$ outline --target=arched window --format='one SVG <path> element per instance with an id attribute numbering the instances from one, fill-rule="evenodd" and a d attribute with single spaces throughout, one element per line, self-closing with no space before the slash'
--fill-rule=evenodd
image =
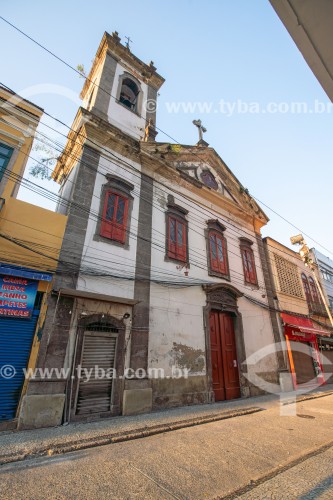
<path id="1" fill-rule="evenodd" d="M 130 78 L 127 77 L 122 80 L 120 92 L 119 97 L 119 102 L 128 108 L 133 111 L 137 111 L 138 99 L 139 94 L 140 90 L 137 84 Z"/>
<path id="2" fill-rule="evenodd" d="M 315 304 L 320 304 L 320 301 L 316 285 L 312 277 L 309 277 L 309 282 L 312 299 Z"/>
<path id="3" fill-rule="evenodd" d="M 308 304 L 311 305 L 312 301 L 312 298 L 309 283 L 307 278 L 305 274 L 303 272 L 301 276 L 302 279 L 304 290 L 306 298 Z"/>

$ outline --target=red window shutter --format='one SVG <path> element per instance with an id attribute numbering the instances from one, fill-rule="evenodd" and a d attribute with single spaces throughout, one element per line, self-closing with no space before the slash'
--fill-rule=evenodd
<path id="1" fill-rule="evenodd" d="M 168 256 L 171 258 L 176 258 L 176 219 L 172 217 L 168 216 Z"/>
<path id="2" fill-rule="evenodd" d="M 186 231 L 185 224 L 179 221 L 177 221 L 177 258 L 179 258 L 179 260 L 186 261 L 187 252 L 186 237 Z"/>
<path id="3" fill-rule="evenodd" d="M 224 238 L 220 235 L 216 235 L 217 243 L 217 253 L 218 257 L 219 271 L 224 274 L 227 274 L 227 268 L 226 251 L 225 242 Z"/>
<path id="4" fill-rule="evenodd" d="M 257 279 L 253 252 L 251 248 L 242 248 L 241 251 L 243 263 L 244 275 L 245 282 L 248 283 L 257 284 Z"/>
<path id="5" fill-rule="evenodd" d="M 209 232 L 210 264 L 211 270 L 222 274 L 228 274 L 227 261 L 226 248 L 225 241 L 222 235 L 214 232 Z"/>
<path id="6" fill-rule="evenodd" d="M 312 300 L 309 284 L 307 279 L 306 275 L 302 273 L 302 279 L 305 293 L 307 302 L 309 304 L 311 304 Z"/>
<path id="7" fill-rule="evenodd" d="M 218 272 L 219 272 L 219 267 L 217 255 L 217 251 L 216 236 L 214 233 L 210 233 L 209 237 L 210 247 L 210 258 L 211 270 Z"/>
<path id="8" fill-rule="evenodd" d="M 173 259 L 180 260 L 186 262 L 187 258 L 187 239 L 186 226 L 184 222 L 180 221 L 174 217 L 170 216 L 168 218 L 168 256 Z"/>
<path id="9" fill-rule="evenodd" d="M 125 197 L 113 192 L 108 191 L 105 196 L 101 226 L 100 234 L 104 237 L 123 243 L 126 241 L 126 232 L 128 212 L 128 198 Z"/>
<path id="10" fill-rule="evenodd" d="M 320 303 L 319 296 L 318 294 L 316 285 L 312 277 L 309 277 L 309 280 L 311 292 L 312 298 L 314 303 L 318 304 Z"/>

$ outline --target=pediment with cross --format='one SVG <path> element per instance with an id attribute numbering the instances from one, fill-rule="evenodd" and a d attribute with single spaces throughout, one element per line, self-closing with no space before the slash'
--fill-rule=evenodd
<path id="1" fill-rule="evenodd" d="M 198 145 L 194 146 L 165 143 L 153 143 L 143 142 L 141 145 L 142 150 L 151 155 L 152 165 L 157 168 L 156 160 L 162 164 L 159 171 L 171 178 L 175 175 L 174 179 L 176 182 L 177 174 L 179 184 L 186 183 L 190 189 L 197 190 L 197 194 L 207 198 L 211 198 L 211 203 L 219 203 L 217 197 L 226 202 L 226 208 L 241 216 L 241 212 L 246 217 L 251 217 L 257 220 L 259 227 L 266 224 L 269 219 L 261 208 L 251 196 L 248 191 L 240 182 L 213 148 Z M 164 169 L 167 165 L 170 169 Z M 175 171 L 173 175 L 172 170 Z"/>

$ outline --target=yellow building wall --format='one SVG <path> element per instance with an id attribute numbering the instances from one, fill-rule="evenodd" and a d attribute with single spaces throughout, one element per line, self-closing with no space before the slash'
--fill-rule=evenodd
<path id="1" fill-rule="evenodd" d="M 33 247 L 37 251 L 50 257 L 48 258 L 20 246 L 2 237 L 0 237 L 1 261 L 33 268 L 40 270 L 47 270 L 52 271 L 56 269 L 58 259 L 67 220 L 67 216 L 60 214 L 51 211 L 14 198 L 6 198 L 4 206 L 0 213 L 0 236 L 12 237 L 28 247 L 38 244 L 38 247 Z"/>
<path id="2" fill-rule="evenodd" d="M 11 170 L 11 174 L 8 179 L 5 185 L 3 192 L 1 193 L 1 197 L 7 199 L 12 196 L 15 187 L 17 183 L 17 179 L 16 175 L 22 175 L 23 172 L 28 159 L 28 156 L 30 152 L 33 140 L 34 139 L 30 137 L 25 139 L 25 143 L 21 146 L 20 150 L 17 155 L 15 162 Z M 12 147 L 17 147 L 17 142 L 10 137 L 0 134 L 0 142 L 7 144 Z M 5 129 L 5 126 L 1 127 Z M 15 150 L 13 154 L 15 156 Z"/>

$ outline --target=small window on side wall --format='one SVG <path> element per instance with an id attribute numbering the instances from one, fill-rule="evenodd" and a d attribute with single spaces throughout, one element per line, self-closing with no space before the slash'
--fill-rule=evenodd
<path id="1" fill-rule="evenodd" d="M 100 217 L 97 228 L 95 239 L 100 240 L 113 242 L 121 245 L 128 246 L 130 222 L 130 216 L 133 199 L 131 192 L 135 187 L 126 181 L 115 176 L 106 175 L 108 182 L 102 187 L 101 202 Z"/>
<path id="2" fill-rule="evenodd" d="M 13 152 L 13 148 L 10 147 L 4 144 L 0 143 L 0 182 L 4 174 Z"/>
<path id="3" fill-rule="evenodd" d="M 245 238 L 240 238 L 240 248 L 243 267 L 244 276 L 244 280 L 245 284 L 254 285 L 258 285 L 257 275 L 256 270 L 255 264 L 254 253 L 252 248 L 253 242 Z"/>
<path id="4" fill-rule="evenodd" d="M 208 228 L 206 232 L 208 264 L 208 274 L 229 279 L 229 269 L 227 251 L 227 243 L 224 235 L 225 227 L 217 220 L 209 220 L 207 222 Z"/>
<path id="5" fill-rule="evenodd" d="M 187 210 L 175 204 L 172 196 L 169 196 L 168 210 L 166 213 L 166 260 L 173 260 L 186 263 L 188 260 L 188 223 L 186 219 Z"/>

